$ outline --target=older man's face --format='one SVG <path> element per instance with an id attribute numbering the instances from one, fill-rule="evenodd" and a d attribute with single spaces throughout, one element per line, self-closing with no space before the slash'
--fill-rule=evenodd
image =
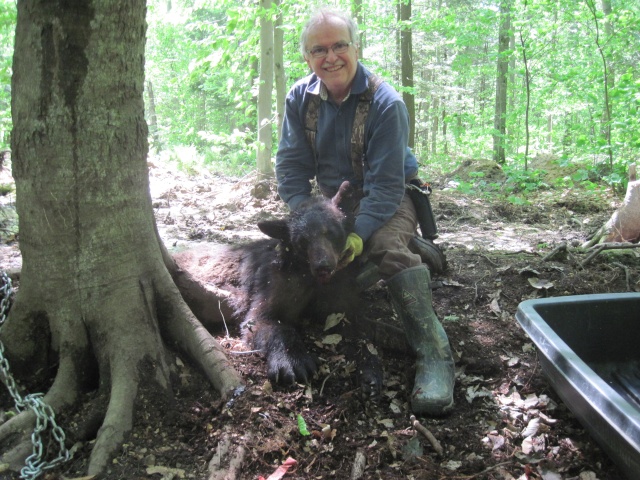
<path id="1" fill-rule="evenodd" d="M 309 66 L 324 83 L 332 97 L 341 101 L 349 91 L 356 73 L 358 55 L 357 46 L 350 37 L 347 25 L 340 19 L 336 17 L 327 17 L 323 22 L 313 27 L 308 33 L 306 49 L 308 51 L 318 47 L 326 47 L 327 55 L 322 58 L 315 58 L 310 53 L 306 53 L 305 58 Z M 350 44 L 345 52 L 336 54 L 332 48 L 341 44 Z"/>

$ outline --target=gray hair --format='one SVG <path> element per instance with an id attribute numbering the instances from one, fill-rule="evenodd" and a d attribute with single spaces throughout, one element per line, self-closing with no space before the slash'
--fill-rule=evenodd
<path id="1" fill-rule="evenodd" d="M 300 38 L 300 51 L 303 57 L 305 57 L 307 48 L 306 44 L 307 42 L 309 31 L 314 27 L 324 22 L 329 17 L 336 17 L 344 22 L 348 29 L 350 37 L 350 41 L 354 43 L 355 47 L 359 45 L 358 34 L 358 26 L 352 17 L 344 12 L 328 8 L 320 8 L 312 14 L 303 28 Z"/>

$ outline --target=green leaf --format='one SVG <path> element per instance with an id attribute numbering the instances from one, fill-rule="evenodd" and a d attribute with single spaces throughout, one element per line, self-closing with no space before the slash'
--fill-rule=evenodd
<path id="1" fill-rule="evenodd" d="M 304 436 L 309 436 L 310 432 L 308 431 L 306 423 L 302 415 L 298 414 L 297 415 L 297 421 L 300 434 Z"/>

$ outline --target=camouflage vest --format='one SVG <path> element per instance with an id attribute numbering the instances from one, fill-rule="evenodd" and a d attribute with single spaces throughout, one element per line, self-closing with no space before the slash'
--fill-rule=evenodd
<path id="1" fill-rule="evenodd" d="M 375 74 L 371 74 L 368 78 L 369 82 L 368 88 L 364 93 L 360 94 L 352 129 L 351 144 L 351 154 L 352 166 L 356 179 L 361 183 L 363 179 L 363 164 L 365 160 L 365 142 L 364 138 L 365 124 L 374 95 L 383 80 Z M 305 118 L 305 128 L 308 140 L 314 152 L 314 158 L 317 163 L 317 157 L 316 138 L 319 107 L 322 100 L 319 95 L 311 95 Z"/>

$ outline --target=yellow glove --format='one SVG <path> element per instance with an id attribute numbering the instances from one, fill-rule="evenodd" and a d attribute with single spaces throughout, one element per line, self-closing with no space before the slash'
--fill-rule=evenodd
<path id="1" fill-rule="evenodd" d="M 354 233 L 350 233 L 347 238 L 345 246 L 343 250 L 340 262 L 340 266 L 343 267 L 347 265 L 353 261 L 355 257 L 361 254 L 363 250 L 363 241 L 358 235 Z"/>

